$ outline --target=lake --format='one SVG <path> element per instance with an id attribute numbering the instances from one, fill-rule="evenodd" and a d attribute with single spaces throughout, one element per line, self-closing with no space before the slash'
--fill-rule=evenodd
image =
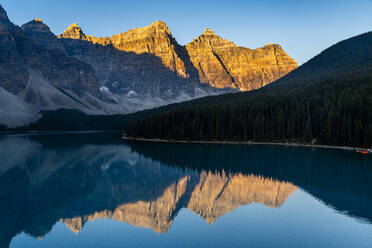
<path id="1" fill-rule="evenodd" d="M 76 247 L 110 248 L 119 247 L 328 247 L 372 247 L 372 156 L 359 154 L 351 151 L 258 145 L 215 145 L 158 143 L 120 140 L 120 134 L 87 134 L 15 136 L 0 136 L 0 247 L 11 248 Z"/>

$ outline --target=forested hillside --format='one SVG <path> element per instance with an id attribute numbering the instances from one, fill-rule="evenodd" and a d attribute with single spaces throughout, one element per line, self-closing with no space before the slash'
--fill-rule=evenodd
<path id="1" fill-rule="evenodd" d="M 127 136 L 179 140 L 219 140 L 252 141 L 304 142 L 308 143 L 312 142 L 331 145 L 372 147 L 372 33 L 370 32 L 339 43 L 323 52 L 286 77 L 262 89 L 246 93 L 212 97 L 191 102 L 168 107 L 162 111 L 158 110 L 151 115 L 145 116 L 131 125 L 126 130 Z"/>

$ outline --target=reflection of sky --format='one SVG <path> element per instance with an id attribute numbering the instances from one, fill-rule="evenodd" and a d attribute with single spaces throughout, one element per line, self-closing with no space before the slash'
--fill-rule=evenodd
<path id="1" fill-rule="evenodd" d="M 56 224 L 51 232 L 40 241 L 25 234 L 16 235 L 11 244 L 10 248 L 25 247 L 34 248 L 52 247 L 56 248 L 63 247 L 151 247 L 339 247 L 369 247 L 372 241 L 372 229 L 370 224 L 366 224 L 355 219 L 339 213 L 320 202 L 310 195 L 301 190 L 296 190 L 280 208 L 269 208 L 260 204 L 252 204 L 241 207 L 221 217 L 213 225 L 208 225 L 201 217 L 186 209 L 181 210 L 176 217 L 169 231 L 164 234 L 158 234 L 149 229 L 135 227 L 117 221 L 100 219 L 86 224 L 80 234 L 76 235 L 61 223 Z"/>
<path id="2" fill-rule="evenodd" d="M 78 22 L 86 33 L 98 36 L 105 36 L 119 33 L 131 28 L 145 26 L 156 20 L 166 21 L 177 40 L 182 44 L 186 44 L 201 33 L 206 27 L 210 27 L 218 34 L 240 45 L 252 48 L 260 47 L 268 43 L 280 43 L 285 50 L 301 64 L 332 44 L 349 37 L 372 30 L 372 0 L 284 0 L 280 1 L 274 0 L 229 0 L 198 0 L 178 1 L 162 0 L 158 1 L 148 0 L 139 1 L 99 0 L 65 0 L 61 1 L 39 0 L 28 1 L 20 0 L 3 0 L 1 2 L 12 20 L 19 25 L 37 17 L 43 19 L 51 28 L 54 33 L 61 33 L 71 22 Z"/>

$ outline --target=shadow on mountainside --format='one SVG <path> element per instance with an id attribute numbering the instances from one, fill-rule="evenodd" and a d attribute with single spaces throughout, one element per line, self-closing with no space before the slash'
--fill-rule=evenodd
<path id="1" fill-rule="evenodd" d="M 97 77 L 103 87 L 104 86 L 111 92 L 115 94 L 128 96 L 157 97 L 167 100 L 171 100 L 178 97 L 182 93 L 192 97 L 198 97 L 198 92 L 194 89 L 196 88 L 209 93 L 223 93 L 227 90 L 213 88 L 207 84 L 201 84 L 197 70 L 193 65 L 184 47 L 178 46 L 174 48 L 178 56 L 183 59 L 186 68 L 185 77 L 178 75 L 176 69 L 171 70 L 164 65 L 160 57 L 149 53 L 144 53 L 138 54 L 134 52 L 127 52 L 119 50 L 111 45 L 105 45 L 95 44 L 89 41 L 63 38 L 60 39 L 65 48 L 67 54 L 83 61 L 93 66 L 96 72 Z"/>

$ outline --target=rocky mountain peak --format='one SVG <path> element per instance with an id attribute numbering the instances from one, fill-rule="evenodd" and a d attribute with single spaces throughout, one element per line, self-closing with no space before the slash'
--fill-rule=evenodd
<path id="1" fill-rule="evenodd" d="M 42 20 L 38 18 L 35 19 L 27 23 L 22 25 L 21 27 L 23 31 L 28 32 L 44 32 L 48 33 L 51 32 L 49 27 L 47 26 L 49 25 L 44 24 Z"/>
<path id="2" fill-rule="evenodd" d="M 5 10 L 0 3 L 0 19 L 8 19 L 8 18 L 7 14 Z"/>
<path id="3" fill-rule="evenodd" d="M 136 28 L 129 30 L 126 32 L 118 35 L 114 35 L 113 37 L 117 36 L 124 37 L 131 40 L 133 39 L 136 40 L 141 39 L 147 37 L 151 37 L 166 34 L 166 36 L 171 36 L 171 32 L 165 22 L 161 21 L 156 21 L 151 24 L 151 25 L 141 28 Z"/>
<path id="4" fill-rule="evenodd" d="M 279 44 L 269 43 L 267 44 L 262 48 L 273 48 L 281 50 L 283 50 L 281 46 Z"/>
<path id="5" fill-rule="evenodd" d="M 57 38 L 51 31 L 48 25 L 45 24 L 41 19 L 37 18 L 21 26 L 22 31 L 37 44 L 49 49 L 58 49 L 64 51 L 64 48 L 62 44 Z"/>
<path id="6" fill-rule="evenodd" d="M 206 28 L 204 32 L 203 31 L 202 35 L 207 36 L 216 36 L 216 35 L 213 30 L 209 29 L 211 28 Z"/>
<path id="7" fill-rule="evenodd" d="M 155 28 L 155 31 L 158 32 L 164 32 L 168 34 L 171 34 L 170 30 L 166 24 L 165 22 L 161 21 L 156 21 L 154 22 L 149 26 Z"/>
<path id="8" fill-rule="evenodd" d="M 215 34 L 215 32 L 209 28 L 206 28 L 204 32 L 197 38 L 195 39 L 190 43 L 187 45 L 198 45 L 196 46 L 202 45 L 208 47 L 214 48 L 219 47 L 229 48 L 233 47 L 237 47 L 234 43 L 223 38 Z"/>
<path id="9" fill-rule="evenodd" d="M 84 39 L 85 35 L 80 27 L 77 23 L 72 23 L 64 32 L 64 33 L 58 36 L 59 38 L 74 39 Z"/>
<path id="10" fill-rule="evenodd" d="M 80 29 L 80 26 L 75 22 L 76 23 L 72 23 L 68 28 L 69 29 L 76 29 L 74 28 L 79 29 Z"/>
<path id="11" fill-rule="evenodd" d="M 3 7 L 2 7 L 0 3 L 0 24 L 2 24 L 8 27 L 10 26 L 14 26 L 13 25 L 10 21 L 8 17 L 7 13 Z"/>
<path id="12" fill-rule="evenodd" d="M 212 30 L 207 28 L 200 36 L 185 46 L 190 58 L 190 59 L 197 71 L 198 69 L 200 81 L 218 88 L 235 88 L 244 91 L 256 89 L 274 81 L 291 71 L 297 68 L 297 63 L 285 53 L 279 45 L 270 44 L 254 50 L 247 48 L 239 47 L 232 42 L 225 39 L 215 34 Z"/>

